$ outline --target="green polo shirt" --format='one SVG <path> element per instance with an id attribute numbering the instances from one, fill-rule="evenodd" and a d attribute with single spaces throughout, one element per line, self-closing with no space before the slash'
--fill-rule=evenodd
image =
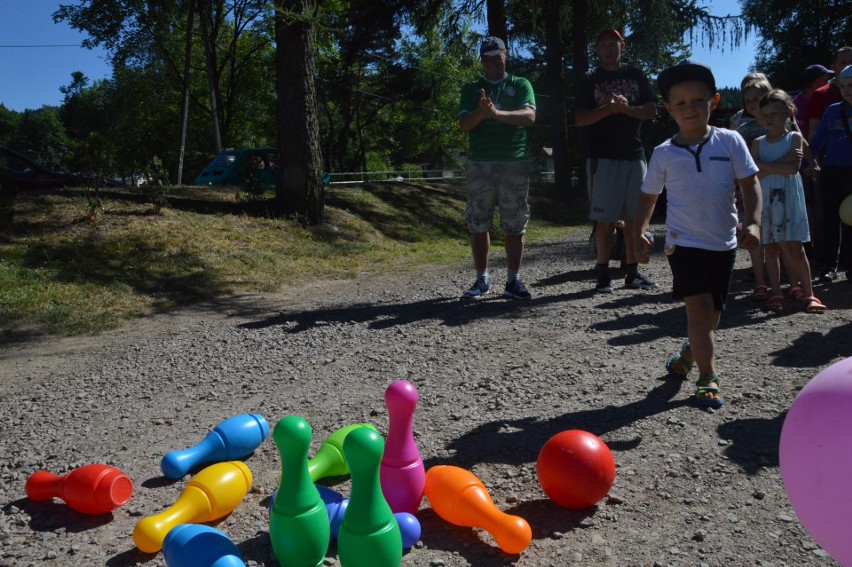
<path id="1" fill-rule="evenodd" d="M 527 136 L 526 127 L 508 125 L 486 117 L 476 128 L 469 132 L 469 150 L 468 159 L 479 162 L 494 161 L 508 162 L 528 160 Z M 459 116 L 475 111 L 483 88 L 498 110 L 516 110 L 526 107 L 535 108 L 535 96 L 531 85 L 527 79 L 506 74 L 503 80 L 497 83 L 492 83 L 483 77 L 462 87 Z"/>

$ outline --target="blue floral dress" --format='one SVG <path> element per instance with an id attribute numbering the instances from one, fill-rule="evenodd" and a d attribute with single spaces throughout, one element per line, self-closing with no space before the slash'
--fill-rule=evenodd
<path id="1" fill-rule="evenodd" d="M 797 173 L 793 175 L 771 174 L 760 179 L 762 200 L 761 242 L 765 244 L 793 241 L 804 242 L 810 241 L 809 228 L 805 204 L 804 191 L 800 175 Z M 774 143 L 768 142 L 764 136 L 759 139 L 759 157 L 761 161 L 770 162 L 778 160 L 788 153 L 792 146 L 793 132 L 788 132 L 785 137 Z"/>

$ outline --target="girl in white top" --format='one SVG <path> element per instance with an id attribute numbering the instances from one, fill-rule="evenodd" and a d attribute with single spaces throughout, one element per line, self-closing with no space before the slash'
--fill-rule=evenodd
<path id="1" fill-rule="evenodd" d="M 752 141 L 750 149 L 753 157 L 760 170 L 758 174 L 762 191 L 761 236 L 771 291 L 771 295 L 765 304 L 766 309 L 775 312 L 783 311 L 784 306 L 780 283 L 780 267 L 782 255 L 791 283 L 788 297 L 802 304 L 807 313 L 822 313 L 826 307 L 813 293 L 810 268 L 803 244 L 810 240 L 809 229 L 803 187 L 799 172 L 803 151 L 803 138 L 799 130 L 789 130 L 791 119 L 795 114 L 795 107 L 790 96 L 782 90 L 774 89 L 764 95 L 759 104 L 760 121 L 767 134 Z"/>

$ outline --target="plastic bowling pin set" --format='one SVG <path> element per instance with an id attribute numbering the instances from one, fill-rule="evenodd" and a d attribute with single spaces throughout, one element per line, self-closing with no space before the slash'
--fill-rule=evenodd
<path id="1" fill-rule="evenodd" d="M 422 531 L 417 516 L 424 494 L 436 515 L 455 525 L 483 528 L 506 554 L 520 554 L 532 540 L 531 526 L 522 518 L 506 514 L 496 507 L 482 482 L 473 473 L 457 467 L 438 465 L 426 471 L 413 435 L 413 421 L 418 395 L 415 385 L 405 380 L 393 382 L 384 392 L 389 419 L 386 441 L 371 424 L 353 424 L 331 432 L 311 459 L 308 454 L 313 434 L 310 424 L 296 415 L 279 420 L 271 433 L 282 464 L 278 489 L 272 494 L 269 511 L 269 539 L 280 566 L 321 566 L 331 543 L 336 540 L 339 559 L 343 567 L 395 567 L 401 564 L 403 553 L 417 542 Z M 176 501 L 161 512 L 142 519 L 133 530 L 132 539 L 139 551 L 150 554 L 162 552 L 168 567 L 233 567 L 245 565 L 238 549 L 225 533 L 205 524 L 219 521 L 239 506 L 252 486 L 253 474 L 242 460 L 250 456 L 270 434 L 270 426 L 260 414 L 244 414 L 225 419 L 194 446 L 165 454 L 161 462 L 162 473 L 167 479 L 178 480 L 196 470 Z M 114 467 L 91 463 L 59 476 L 41 470 L 26 481 L 25 492 L 33 502 L 59 497 L 72 509 L 85 514 L 107 514 L 131 500 L 133 485 L 129 477 Z M 315 483 L 322 479 L 349 475 L 352 481 L 350 498 Z"/>

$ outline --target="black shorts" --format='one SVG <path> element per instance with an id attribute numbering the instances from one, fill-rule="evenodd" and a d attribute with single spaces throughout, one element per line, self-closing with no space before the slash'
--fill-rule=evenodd
<path id="1" fill-rule="evenodd" d="M 715 309 L 721 312 L 725 307 L 736 257 L 736 249 L 724 251 L 713 251 L 695 248 L 676 246 L 673 253 L 667 256 L 673 275 L 673 295 L 675 300 L 682 300 L 686 297 L 708 293 L 712 295 Z"/>

